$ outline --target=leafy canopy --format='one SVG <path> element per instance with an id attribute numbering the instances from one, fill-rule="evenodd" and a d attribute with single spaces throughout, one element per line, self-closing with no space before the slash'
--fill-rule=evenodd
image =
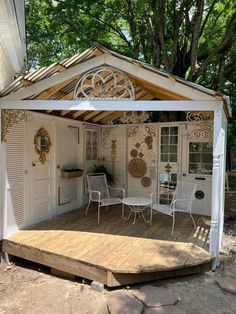
<path id="1" fill-rule="evenodd" d="M 90 47 L 96 42 L 111 49 L 154 65 L 173 74 L 198 83 L 231 96 L 231 101 L 233 105 L 234 123 L 236 114 L 235 110 L 236 56 L 236 2 L 231 0 L 95 0 L 26 0 L 26 17 L 28 52 L 28 68 L 44 66 L 72 55 Z M 236 127 L 232 125 L 229 129 L 229 140 L 232 145 L 236 145 Z"/>

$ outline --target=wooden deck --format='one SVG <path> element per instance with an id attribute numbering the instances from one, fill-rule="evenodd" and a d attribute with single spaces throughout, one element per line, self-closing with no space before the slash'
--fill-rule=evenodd
<path id="1" fill-rule="evenodd" d="M 128 284 L 201 271 L 211 260 L 211 255 L 208 251 L 210 222 L 207 217 L 195 216 L 198 229 L 194 229 L 189 215 L 177 213 L 174 236 L 171 236 L 171 216 L 153 213 L 153 225 L 146 224 L 141 217 L 137 218 L 135 226 L 132 220 L 126 221 L 121 219 L 121 208 L 113 206 L 108 211 L 102 210 L 101 215 L 101 223 L 97 225 L 96 209 L 92 207 L 86 217 L 84 209 L 73 211 L 35 226 L 28 230 L 23 230 L 3 242 L 3 251 L 13 255 L 46 265 L 52 268 L 92 280 L 101 282 L 108 286 L 116 286 Z"/>

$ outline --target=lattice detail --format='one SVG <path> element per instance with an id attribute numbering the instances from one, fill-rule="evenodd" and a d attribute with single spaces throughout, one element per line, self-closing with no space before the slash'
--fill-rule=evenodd
<path id="1" fill-rule="evenodd" d="M 84 74 L 80 79 L 77 84 L 74 91 L 74 99 L 77 100 L 135 100 L 135 93 L 134 88 L 132 83 L 126 74 L 114 68 L 110 67 L 99 67 L 89 72 Z"/>

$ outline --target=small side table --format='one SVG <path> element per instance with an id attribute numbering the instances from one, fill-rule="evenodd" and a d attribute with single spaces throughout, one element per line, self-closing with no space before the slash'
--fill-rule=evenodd
<path id="1" fill-rule="evenodd" d="M 127 197 L 122 200 L 123 205 L 122 206 L 122 216 L 125 220 L 129 220 L 131 216 L 132 213 L 134 213 L 134 219 L 133 224 L 135 224 L 136 220 L 137 213 L 142 215 L 143 219 L 146 223 L 152 224 L 152 216 L 151 199 L 139 197 Z M 150 220 L 147 220 L 144 215 L 143 210 L 148 207 L 150 207 Z M 124 205 L 126 205 L 130 208 L 130 212 L 127 218 L 124 218 Z"/>

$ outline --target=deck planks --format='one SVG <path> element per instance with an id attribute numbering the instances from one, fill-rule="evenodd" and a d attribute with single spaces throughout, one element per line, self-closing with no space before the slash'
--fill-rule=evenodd
<path id="1" fill-rule="evenodd" d="M 146 278 L 157 278 L 157 272 L 172 271 L 205 264 L 211 260 L 211 255 L 207 250 L 209 239 L 210 222 L 207 217 L 195 216 L 198 229 L 194 229 L 190 216 L 185 214 L 177 214 L 176 219 L 174 235 L 171 235 L 172 220 L 169 216 L 157 213 L 153 213 L 153 225 L 146 224 L 139 216 L 134 226 L 132 218 L 128 221 L 121 219 L 121 210 L 119 206 L 113 206 L 107 211 L 101 211 L 101 223 L 97 224 L 97 210 L 93 206 L 86 217 L 84 209 L 76 210 L 47 221 L 35 226 L 30 229 L 21 231 L 3 242 L 3 251 L 13 255 L 19 256 L 72 274 L 93 280 L 98 280 L 109 285 L 118 285 L 120 279 L 126 283 L 129 279 L 136 283 L 146 274 Z M 162 272 L 161 277 L 166 276 Z"/>

